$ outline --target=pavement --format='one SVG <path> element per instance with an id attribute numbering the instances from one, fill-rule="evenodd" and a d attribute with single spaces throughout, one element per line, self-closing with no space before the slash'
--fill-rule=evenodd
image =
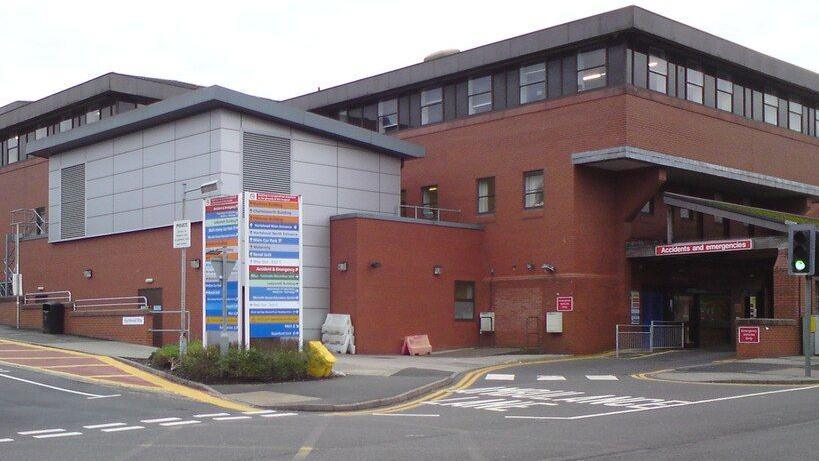
<path id="1" fill-rule="evenodd" d="M 0 339 L 14 340 L 22 342 L 92 354 L 126 358 L 147 359 L 157 348 L 146 346 L 114 341 L 59 334 L 46 334 L 36 330 L 26 329 L 18 329 L 4 325 L 0 325 Z"/>
<path id="2" fill-rule="evenodd" d="M 673 381 L 703 383 L 734 383 L 757 384 L 806 384 L 819 383 L 819 357 L 812 358 L 811 377 L 805 377 L 804 356 L 795 356 L 791 357 L 748 359 L 744 360 L 726 359 L 712 363 L 651 372 L 643 376 Z"/>

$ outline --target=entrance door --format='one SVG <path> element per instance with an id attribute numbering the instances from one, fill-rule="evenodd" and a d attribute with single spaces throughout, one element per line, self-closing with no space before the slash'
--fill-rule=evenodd
<path id="1" fill-rule="evenodd" d="M 671 302 L 672 320 L 684 323 L 685 339 L 686 345 L 697 347 L 699 340 L 699 312 L 696 306 L 694 295 L 674 295 Z"/>
<path id="2" fill-rule="evenodd" d="M 699 296 L 700 324 L 700 347 L 722 347 L 731 344 L 731 310 L 730 297 L 726 295 L 719 295 L 703 294 Z"/>
<path id="3" fill-rule="evenodd" d="M 162 298 L 162 288 L 147 288 L 138 290 L 138 296 L 143 296 L 146 298 L 148 307 L 151 311 L 161 311 L 163 303 Z M 161 347 L 163 344 L 163 333 L 155 331 L 154 330 L 152 344 L 155 347 Z M 160 330 L 164 327 L 162 321 L 164 316 L 160 314 L 153 315 L 153 329 Z"/>
<path id="4" fill-rule="evenodd" d="M 652 321 L 660 321 L 665 320 L 663 315 L 664 305 L 664 297 L 662 293 L 646 292 L 641 292 L 641 304 L 642 302 L 641 311 L 642 323 L 646 325 L 650 325 Z"/>

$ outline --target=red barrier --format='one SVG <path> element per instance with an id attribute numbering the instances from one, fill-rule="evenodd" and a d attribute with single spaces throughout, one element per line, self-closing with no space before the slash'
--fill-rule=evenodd
<path id="1" fill-rule="evenodd" d="M 432 349 L 427 335 L 412 335 L 410 336 L 406 336 L 402 347 L 402 355 L 424 355 L 431 354 Z"/>

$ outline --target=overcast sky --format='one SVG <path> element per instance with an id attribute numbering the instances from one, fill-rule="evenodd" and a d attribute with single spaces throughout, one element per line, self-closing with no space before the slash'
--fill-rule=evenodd
<path id="1" fill-rule="evenodd" d="M 110 71 L 186 81 L 203 85 L 216 84 L 255 95 L 276 99 L 284 99 L 419 62 L 432 51 L 449 48 L 466 49 L 625 6 L 631 2 L 599 0 L 571 1 L 479 1 L 416 0 L 411 2 L 350 0 L 342 1 L 286 1 L 248 2 L 240 0 L 209 2 L 204 0 L 187 3 L 175 0 L 126 2 L 14 1 L 0 0 L 0 51 L 0 105 L 16 100 L 36 100 Z M 819 2 L 815 1 L 715 1 L 645 1 L 636 4 L 655 12 L 815 72 L 819 71 Z"/>

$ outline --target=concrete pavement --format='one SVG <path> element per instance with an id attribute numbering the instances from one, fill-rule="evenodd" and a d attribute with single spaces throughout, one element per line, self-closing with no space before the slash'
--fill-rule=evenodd
<path id="1" fill-rule="evenodd" d="M 112 341 L 61 334 L 53 335 L 30 329 L 18 329 L 4 325 L 0 325 L 0 338 L 73 351 L 115 357 L 120 357 L 142 359 L 147 359 L 156 348 L 148 346 Z"/>
<path id="2" fill-rule="evenodd" d="M 684 382 L 709 383 L 779 384 L 819 384 L 819 362 L 816 358 L 812 359 L 812 377 L 805 377 L 804 364 L 804 356 L 794 356 L 792 357 L 749 359 L 745 360 L 727 359 L 710 363 L 657 371 L 643 374 L 645 378 Z"/>

